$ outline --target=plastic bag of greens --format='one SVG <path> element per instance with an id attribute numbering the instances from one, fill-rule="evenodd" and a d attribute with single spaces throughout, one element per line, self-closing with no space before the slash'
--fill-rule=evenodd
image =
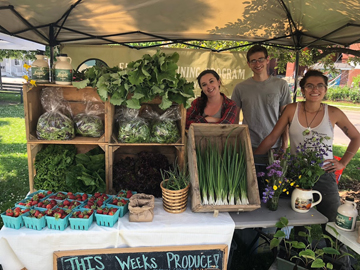
<path id="1" fill-rule="evenodd" d="M 70 107 L 67 101 L 63 97 L 61 88 L 46 87 L 42 90 L 41 97 L 41 103 L 46 112 L 40 116 L 37 123 L 36 134 L 38 139 L 43 140 L 69 140 L 74 138 L 75 134 L 74 123 L 72 119 L 72 112 Z"/>
<path id="2" fill-rule="evenodd" d="M 151 131 L 151 136 L 150 141 L 156 143 L 174 143 L 178 141 L 181 137 L 176 121 L 181 119 L 181 115 L 180 110 L 178 106 L 172 106 L 164 112 L 161 116 L 155 117 L 152 122 Z"/>
<path id="3" fill-rule="evenodd" d="M 75 128 L 76 134 L 87 137 L 101 137 L 104 133 L 104 123 L 100 115 L 104 114 L 104 108 L 103 104 L 96 103 L 93 101 L 91 101 L 89 97 L 84 97 L 85 101 L 85 109 L 84 113 L 77 114 L 74 118 Z"/>
<path id="4" fill-rule="evenodd" d="M 124 107 L 120 107 L 116 115 L 118 126 L 118 135 L 117 137 L 120 143 L 141 143 L 150 141 L 150 129 L 148 121 L 143 118 L 139 116 L 139 109 L 132 109 Z"/>

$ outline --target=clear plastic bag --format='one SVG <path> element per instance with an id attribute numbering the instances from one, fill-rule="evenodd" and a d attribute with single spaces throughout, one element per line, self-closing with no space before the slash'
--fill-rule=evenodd
<path id="1" fill-rule="evenodd" d="M 74 118 L 75 128 L 76 134 L 87 137 L 101 137 L 104 133 L 104 122 L 100 115 L 105 113 L 104 107 L 100 104 L 93 102 L 90 97 L 85 96 L 84 101 L 86 105 L 84 113 L 77 114 Z"/>
<path id="2" fill-rule="evenodd" d="M 181 120 L 181 115 L 180 110 L 178 106 L 173 106 L 168 109 L 160 116 L 154 117 L 152 122 L 151 129 L 151 142 L 158 143 L 174 143 L 178 141 L 181 137 L 176 121 Z"/>
<path id="3" fill-rule="evenodd" d="M 74 123 L 72 119 L 72 112 L 70 107 L 67 101 L 63 97 L 61 88 L 46 87 L 42 90 L 41 97 L 41 103 L 46 112 L 40 116 L 37 123 L 36 134 L 38 139 L 43 140 L 72 140 L 75 136 L 75 132 Z"/>
<path id="4" fill-rule="evenodd" d="M 142 143 L 150 141 L 150 129 L 148 121 L 143 118 L 139 116 L 139 109 L 132 109 L 124 107 L 120 107 L 117 112 L 116 117 L 118 125 L 118 135 L 117 137 L 120 143 Z"/>

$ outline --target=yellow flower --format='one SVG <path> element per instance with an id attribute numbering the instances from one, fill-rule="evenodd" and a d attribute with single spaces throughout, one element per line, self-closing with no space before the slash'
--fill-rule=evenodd
<path id="1" fill-rule="evenodd" d="M 286 194 L 289 195 L 289 191 L 287 191 Z"/>
<path id="2" fill-rule="evenodd" d="M 278 187 L 275 185 L 274 184 L 273 189 L 276 191 Z"/>
<path id="3" fill-rule="evenodd" d="M 302 179 L 300 178 L 303 176 L 299 175 L 298 179 Z"/>
<path id="4" fill-rule="evenodd" d="M 27 75 L 25 75 L 21 76 L 26 80 L 28 81 L 28 79 L 29 79 Z"/>
<path id="5" fill-rule="evenodd" d="M 25 63 L 23 66 L 24 68 L 28 70 L 30 67 L 31 69 L 31 66 Z"/>
<path id="6" fill-rule="evenodd" d="M 264 181 L 269 182 L 269 180 L 267 179 Z"/>
<path id="7" fill-rule="evenodd" d="M 284 188 L 283 191 L 284 193 L 286 190 L 286 188 Z"/>
<path id="8" fill-rule="evenodd" d="M 292 186 L 294 186 L 295 182 L 293 182 L 289 184 Z"/>
<path id="9" fill-rule="evenodd" d="M 279 185 L 280 184 L 283 182 L 279 181 Z"/>
<path id="10" fill-rule="evenodd" d="M 299 185 L 294 186 L 297 187 L 299 187 Z"/>
<path id="11" fill-rule="evenodd" d="M 36 86 L 36 81 L 34 80 L 30 80 L 30 84 L 33 86 Z"/>

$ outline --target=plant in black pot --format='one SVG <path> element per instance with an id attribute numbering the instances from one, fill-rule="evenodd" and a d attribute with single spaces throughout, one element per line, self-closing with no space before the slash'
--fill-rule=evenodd
<path id="1" fill-rule="evenodd" d="M 273 238 L 270 243 L 270 249 L 277 248 L 277 257 L 278 263 L 284 261 L 284 260 L 293 263 L 288 269 L 333 269 L 333 264 L 329 262 L 323 262 L 324 254 L 335 255 L 340 255 L 340 252 L 333 247 L 327 247 L 319 248 L 317 244 L 313 245 L 313 239 L 310 226 L 305 226 L 307 232 L 301 231 L 298 234 L 300 241 L 294 241 L 286 238 L 286 233 L 281 229 L 288 228 L 288 218 L 283 217 L 276 223 L 276 226 L 279 230 L 275 234 Z M 323 238 L 328 236 L 322 235 Z M 280 269 L 284 269 L 286 268 L 282 268 L 278 267 Z"/>

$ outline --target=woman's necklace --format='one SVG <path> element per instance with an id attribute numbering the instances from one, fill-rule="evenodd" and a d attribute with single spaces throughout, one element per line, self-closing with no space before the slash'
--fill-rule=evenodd
<path id="1" fill-rule="evenodd" d="M 309 125 L 308 123 L 307 116 L 306 112 L 307 112 L 305 108 L 305 104 L 304 103 L 304 108 L 305 116 L 307 127 L 303 132 L 303 134 L 302 132 L 303 136 L 305 136 L 309 135 L 311 131 L 311 127 L 310 127 L 312 123 L 316 117 L 320 110 L 322 106 L 321 102 L 320 105 L 320 106 L 315 115 L 311 121 Z"/>

